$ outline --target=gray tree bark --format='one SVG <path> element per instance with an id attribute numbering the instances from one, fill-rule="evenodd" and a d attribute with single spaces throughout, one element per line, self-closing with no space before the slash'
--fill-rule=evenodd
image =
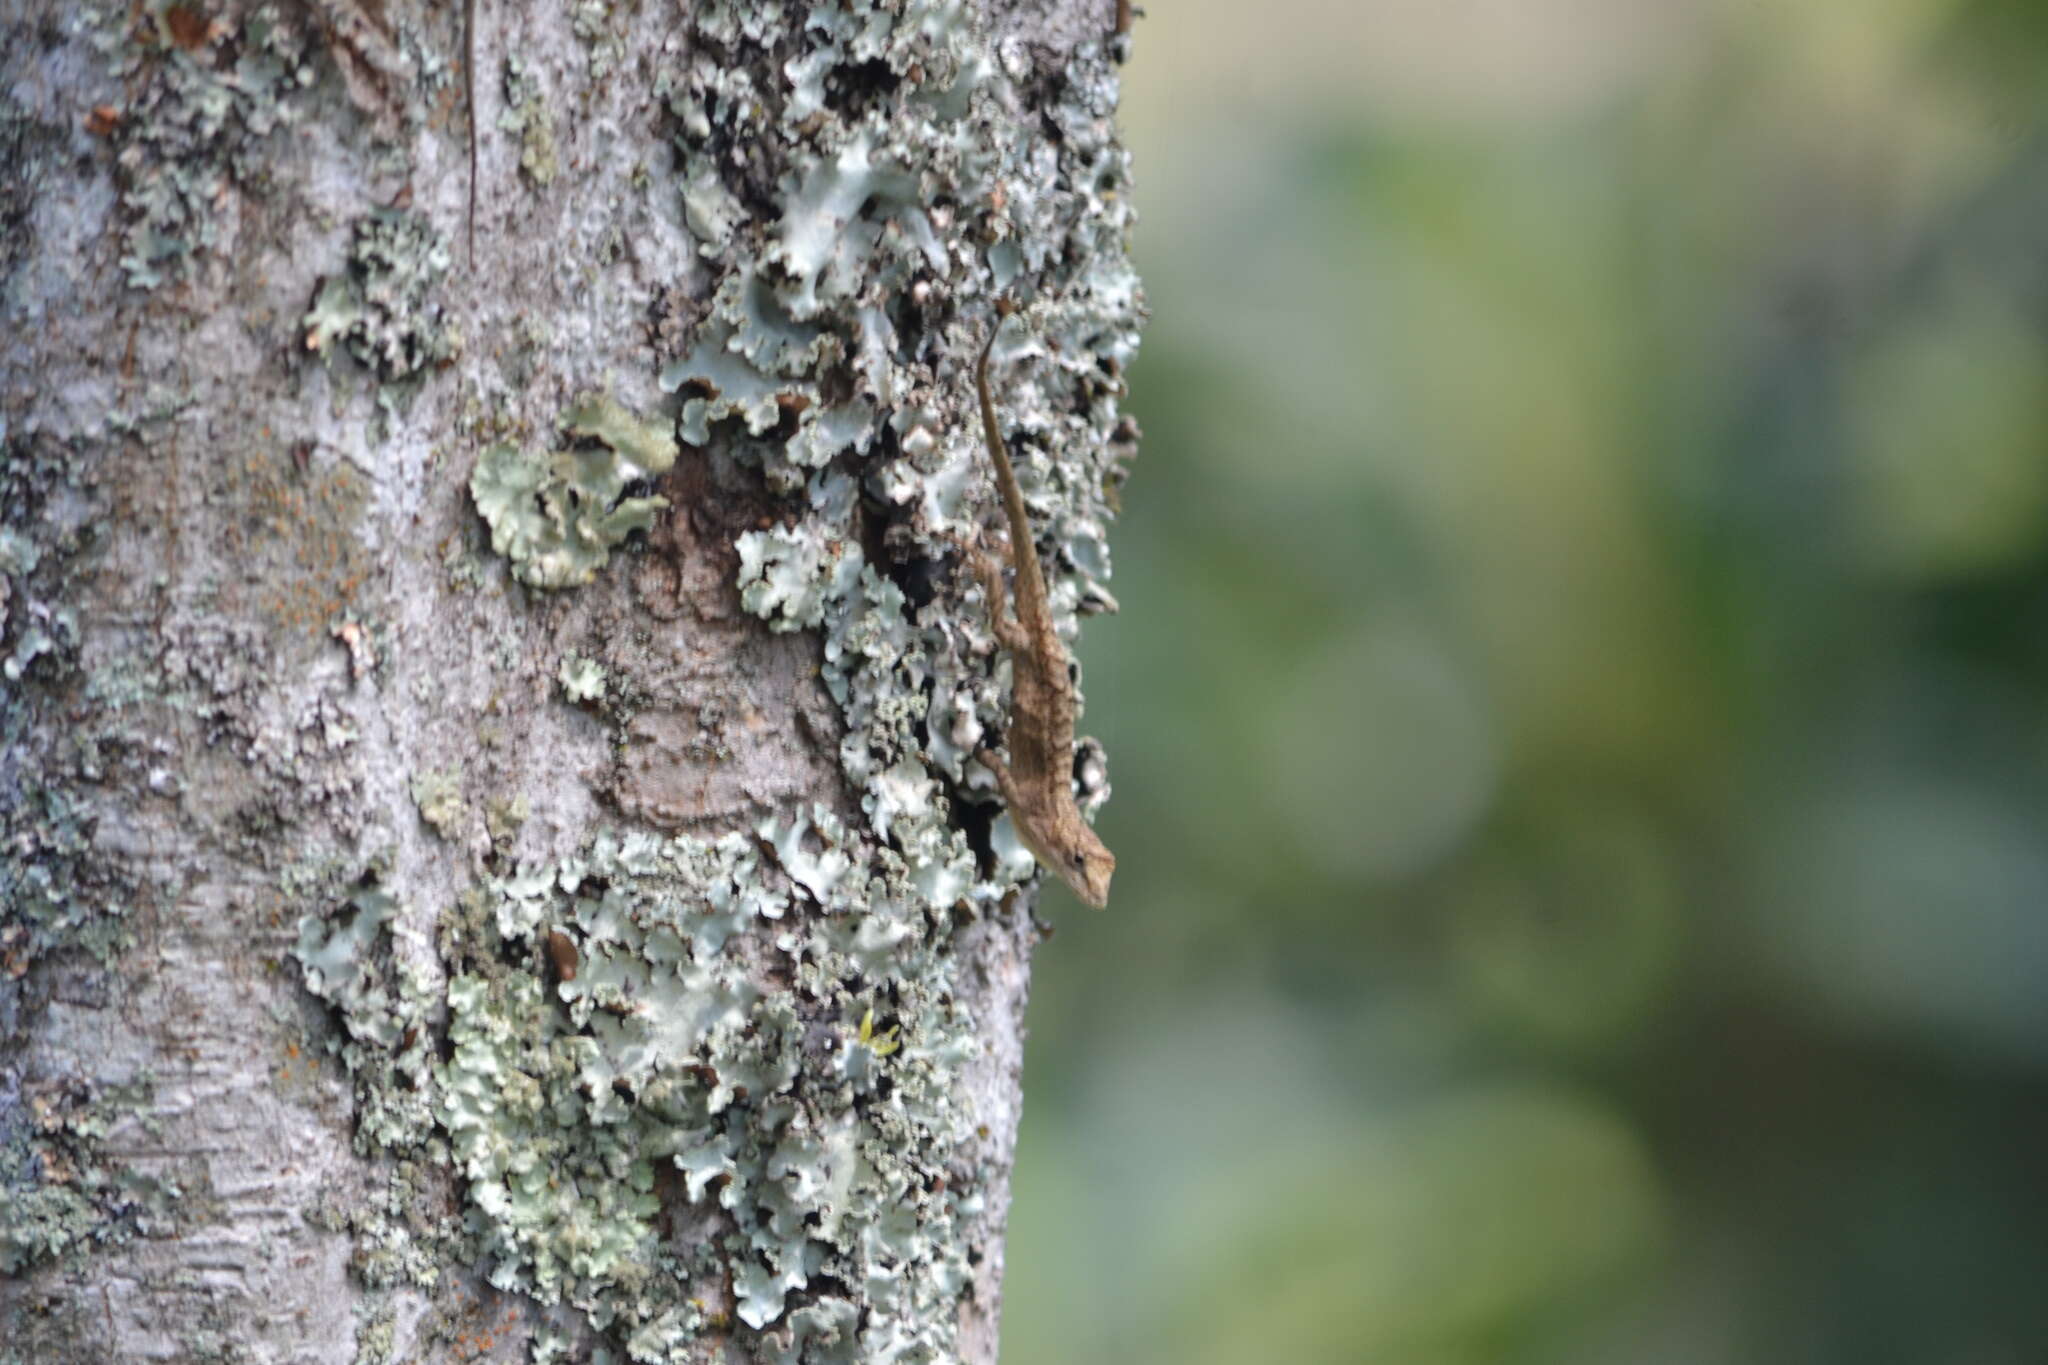
<path id="1" fill-rule="evenodd" d="M 1023 305 L 1000 348 L 1006 422 L 1063 622 L 1109 607 L 1106 529 L 1136 430 L 1117 409 L 1143 306 L 1127 260 L 1127 165 L 1112 123 L 1122 49 L 1110 0 L 974 7 L 942 0 L 475 1 L 473 111 L 464 6 L 404 0 L 0 4 L 0 211 L 5 221 L 0 443 L 0 1360 L 994 1360 L 1036 874 L 972 753 L 1002 736 L 1009 676 L 959 552 L 996 519 L 971 407 L 971 359 L 1005 293 Z M 1084 805 L 1107 795 L 1098 751 L 1077 758 Z"/>

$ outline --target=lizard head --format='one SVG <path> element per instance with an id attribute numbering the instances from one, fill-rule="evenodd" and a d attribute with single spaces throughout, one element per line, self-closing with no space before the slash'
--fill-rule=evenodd
<path id="1" fill-rule="evenodd" d="M 1042 859 L 1086 904 L 1097 909 L 1105 908 L 1116 861 L 1114 856 L 1088 826 L 1076 820 L 1073 834 L 1064 840 L 1059 856 Z"/>

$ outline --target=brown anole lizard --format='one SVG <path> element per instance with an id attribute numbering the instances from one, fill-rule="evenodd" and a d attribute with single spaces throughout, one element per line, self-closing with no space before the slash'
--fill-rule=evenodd
<path id="1" fill-rule="evenodd" d="M 1017 830 L 1038 861 L 1063 879 L 1084 902 L 1098 909 L 1106 906 L 1115 859 L 1083 818 L 1072 792 L 1075 698 L 1068 655 L 1052 621 L 1046 586 L 1024 502 L 1002 438 L 988 376 L 989 357 L 1003 320 L 1014 310 L 1005 298 L 979 355 L 976 380 L 985 437 L 1009 528 L 1010 558 L 1015 580 L 1015 617 L 1007 615 L 1001 568 L 989 554 L 976 550 L 969 559 L 989 603 L 992 634 L 1012 656 L 1012 710 L 1006 734 L 1008 761 L 985 747 L 975 756 L 993 775 Z"/>

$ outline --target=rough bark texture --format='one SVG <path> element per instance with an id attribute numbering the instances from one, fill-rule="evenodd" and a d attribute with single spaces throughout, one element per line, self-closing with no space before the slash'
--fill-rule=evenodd
<path id="1" fill-rule="evenodd" d="M 1109 0 L 979 8 L 936 0 L 475 2 L 479 172 L 470 263 L 463 6 L 407 0 L 75 6 L 0 0 L 0 214 L 5 217 L 0 501 L 0 1360 L 994 1360 L 1034 875 L 972 752 L 1001 738 L 1008 676 L 958 550 L 994 520 L 967 367 L 1004 292 L 1026 316 L 1005 352 L 1005 415 L 1064 625 L 1110 605 L 1105 530 L 1136 430 L 1116 410 L 1142 307 L 1124 252 L 1129 223 Z M 1076 763 L 1085 805 L 1107 795 L 1098 752 Z"/>

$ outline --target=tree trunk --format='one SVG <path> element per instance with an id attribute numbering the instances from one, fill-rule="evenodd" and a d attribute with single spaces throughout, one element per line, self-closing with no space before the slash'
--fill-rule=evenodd
<path id="1" fill-rule="evenodd" d="M 994 1360 L 1035 873 L 973 752 L 1002 738 L 1009 675 L 960 550 L 997 522 L 969 368 L 1003 294 L 1022 305 L 997 350 L 1004 421 L 1064 627 L 1109 604 L 1104 534 L 1136 431 L 1117 409 L 1138 323 L 1111 0 L 966 7 L 943 0 L 624 0 L 473 7 L 405 1 L 0 3 L 0 208 L 6 227 L 0 565 L 0 1360 Z M 1098 754 L 1077 763 L 1085 806 L 1107 794 Z"/>

